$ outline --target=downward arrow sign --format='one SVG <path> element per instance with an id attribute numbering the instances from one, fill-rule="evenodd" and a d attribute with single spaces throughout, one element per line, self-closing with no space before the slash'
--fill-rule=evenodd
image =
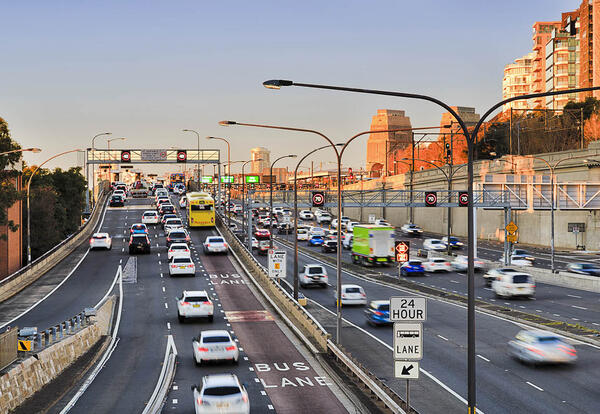
<path id="1" fill-rule="evenodd" d="M 410 372 L 413 367 L 412 363 L 411 365 L 407 367 L 408 366 L 403 366 L 401 374 L 404 375 L 410 375 Z"/>

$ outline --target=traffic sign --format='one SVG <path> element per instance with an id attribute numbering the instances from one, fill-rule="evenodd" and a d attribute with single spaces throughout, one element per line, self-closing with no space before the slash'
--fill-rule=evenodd
<path id="1" fill-rule="evenodd" d="M 312 194 L 311 198 L 312 202 L 312 207 L 321 207 L 324 205 L 325 201 L 325 195 L 323 191 L 313 191 Z"/>
<path id="2" fill-rule="evenodd" d="M 426 298 L 422 297 L 390 297 L 390 320 L 394 322 L 415 321 L 424 321 L 427 319 L 426 312 Z"/>
<path id="3" fill-rule="evenodd" d="M 516 243 L 518 238 L 516 234 L 508 234 L 506 238 L 507 242 L 514 243 Z"/>
<path id="4" fill-rule="evenodd" d="M 221 176 L 221 183 L 226 183 L 233 184 L 234 182 L 234 176 Z"/>
<path id="5" fill-rule="evenodd" d="M 260 181 L 260 179 L 258 175 L 249 175 L 245 176 L 245 182 L 248 184 L 258 184 Z"/>
<path id="6" fill-rule="evenodd" d="M 182 163 L 187 161 L 187 152 L 184 150 L 178 150 L 177 153 L 177 162 Z"/>
<path id="7" fill-rule="evenodd" d="M 370 224 L 374 224 L 376 220 L 376 215 L 374 214 L 369 214 L 368 219 L 368 223 Z"/>
<path id="8" fill-rule="evenodd" d="M 437 204 L 437 193 L 435 192 L 425 192 L 425 205 L 428 207 L 435 207 Z"/>
<path id="9" fill-rule="evenodd" d="M 504 228 L 506 229 L 508 233 L 513 234 L 518 230 L 518 226 L 512 221 Z"/>
<path id="10" fill-rule="evenodd" d="M 201 178 L 201 182 L 204 183 L 208 184 L 213 182 L 213 176 L 202 176 Z"/>
<path id="11" fill-rule="evenodd" d="M 419 362 L 413 361 L 394 361 L 394 373 L 396 378 L 407 379 L 418 379 L 420 371 Z"/>
<path id="12" fill-rule="evenodd" d="M 467 207 L 468 205 L 469 198 L 468 196 L 468 192 L 464 191 L 460 191 L 462 192 L 459 192 L 459 199 L 458 197 L 459 206 L 463 207 Z"/>
<path id="13" fill-rule="evenodd" d="M 31 351 L 32 349 L 32 341 L 30 340 L 18 340 L 18 351 Z"/>
<path id="14" fill-rule="evenodd" d="M 402 264 L 409 260 L 410 252 L 410 241 L 396 240 L 395 243 L 395 258 L 397 263 Z"/>
<path id="15" fill-rule="evenodd" d="M 423 356 L 423 330 L 422 323 L 394 323 L 393 331 L 394 330 L 393 342 L 394 346 L 394 359 L 397 360 L 420 360 Z"/>
<path id="16" fill-rule="evenodd" d="M 165 150 L 157 149 L 143 149 L 140 151 L 141 159 L 144 161 L 163 161 L 167 159 L 167 153 Z"/>
<path id="17" fill-rule="evenodd" d="M 272 278 L 286 278 L 286 251 L 283 250 L 269 249 L 268 263 L 269 277 Z"/>
<path id="18" fill-rule="evenodd" d="M 121 161 L 124 162 L 130 162 L 131 160 L 131 152 L 129 151 L 121 151 Z"/>

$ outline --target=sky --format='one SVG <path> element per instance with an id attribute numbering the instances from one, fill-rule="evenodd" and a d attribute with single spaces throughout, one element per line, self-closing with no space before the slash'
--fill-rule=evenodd
<path id="1" fill-rule="evenodd" d="M 0 27 L 0 116 L 8 122 L 13 138 L 23 147 L 41 147 L 40 154 L 26 153 L 25 160 L 30 164 L 37 164 L 62 151 L 91 147 L 91 137 L 104 131 L 127 140 L 112 142 L 112 148 L 197 148 L 196 135 L 180 131 L 186 127 L 200 132 L 202 148 L 220 148 L 225 159 L 226 144 L 203 139 L 210 135 L 231 139 L 231 160 L 249 160 L 249 149 L 260 145 L 271 149 L 271 159 L 292 153 L 302 156 L 325 142 L 317 136 L 244 127 L 221 127 L 217 121 L 228 119 L 243 122 L 283 125 L 320 130 L 338 143 L 368 128 L 377 109 L 404 109 L 413 127 L 439 125 L 442 110 L 430 103 L 404 99 L 291 87 L 276 91 L 263 88 L 262 81 L 276 78 L 305 82 L 418 93 L 434 96 L 450 105 L 471 106 L 480 114 L 500 100 L 503 66 L 531 51 L 532 24 L 536 21 L 560 20 L 560 13 L 578 8 L 579 0 L 508 0 L 502 1 L 448 0 L 212 1 L 18 1 L 0 0 L 2 19 Z M 344 159 L 344 166 L 364 167 L 367 137 L 353 143 Z M 71 153 L 45 165 L 65 168 L 77 164 L 77 157 Z M 312 158 L 316 163 L 334 161 L 333 154 L 325 153 Z M 98 137 L 95 147 L 106 148 L 106 140 Z M 296 161 L 283 160 L 277 165 L 292 167 Z"/>

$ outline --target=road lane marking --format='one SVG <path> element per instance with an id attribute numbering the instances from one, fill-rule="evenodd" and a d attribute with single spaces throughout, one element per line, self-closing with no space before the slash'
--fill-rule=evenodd
<path id="1" fill-rule="evenodd" d="M 178 387 L 179 386 L 175 385 L 171 388 L 176 391 L 177 389 L 178 391 Z"/>
<path id="2" fill-rule="evenodd" d="M 167 329 L 170 330 L 171 330 L 171 327 L 170 322 L 167 322 Z"/>
<path id="3" fill-rule="evenodd" d="M 571 305 L 571 307 L 583 310 L 587 310 L 589 309 L 584 307 L 573 305 Z"/>
<path id="4" fill-rule="evenodd" d="M 164 292 L 165 292 L 165 288 L 163 285 L 162 290 Z"/>
<path id="5" fill-rule="evenodd" d="M 168 309 L 168 305 L 165 301 L 164 305 L 166 309 Z"/>
<path id="6" fill-rule="evenodd" d="M 260 391 L 261 395 L 266 396 L 266 392 L 262 390 Z"/>
<path id="7" fill-rule="evenodd" d="M 581 298 L 583 297 L 575 295 L 567 294 L 567 296 L 574 298 L 582 299 Z"/>
<path id="8" fill-rule="evenodd" d="M 543 392 L 544 390 L 536 385 L 528 381 L 526 381 L 527 384 L 536 389 Z"/>
<path id="9" fill-rule="evenodd" d="M 157 253 L 157 256 L 160 257 L 160 253 Z"/>
<path id="10" fill-rule="evenodd" d="M 173 399 L 172 402 L 173 404 L 177 404 L 178 403 L 178 399 Z"/>
<path id="11" fill-rule="evenodd" d="M 450 282 L 454 283 L 459 284 L 460 282 L 454 280 L 450 280 Z"/>
<path id="12" fill-rule="evenodd" d="M 442 339 L 446 341 L 448 341 L 448 339 L 438 334 L 437 336 Z"/>
<path id="13" fill-rule="evenodd" d="M 270 410 L 274 410 L 274 409 L 273 405 L 270 405 L 269 403 L 268 408 Z"/>
<path id="14" fill-rule="evenodd" d="M 486 358 L 481 355 L 477 354 L 477 358 L 478 357 L 483 360 L 487 362 L 490 362 L 490 360 Z"/>

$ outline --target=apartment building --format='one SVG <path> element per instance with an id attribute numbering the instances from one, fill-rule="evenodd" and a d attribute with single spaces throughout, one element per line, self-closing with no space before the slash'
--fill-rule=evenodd
<path id="1" fill-rule="evenodd" d="M 507 99 L 515 96 L 532 93 L 533 62 L 535 57 L 535 52 L 531 52 L 526 55 L 517 59 L 512 63 L 505 66 L 504 71 L 503 83 L 502 84 L 503 88 L 502 99 Z M 512 109 L 526 109 L 531 108 L 533 104 L 532 100 L 527 101 L 522 100 L 507 103 L 503 107 L 503 112 Z"/>

